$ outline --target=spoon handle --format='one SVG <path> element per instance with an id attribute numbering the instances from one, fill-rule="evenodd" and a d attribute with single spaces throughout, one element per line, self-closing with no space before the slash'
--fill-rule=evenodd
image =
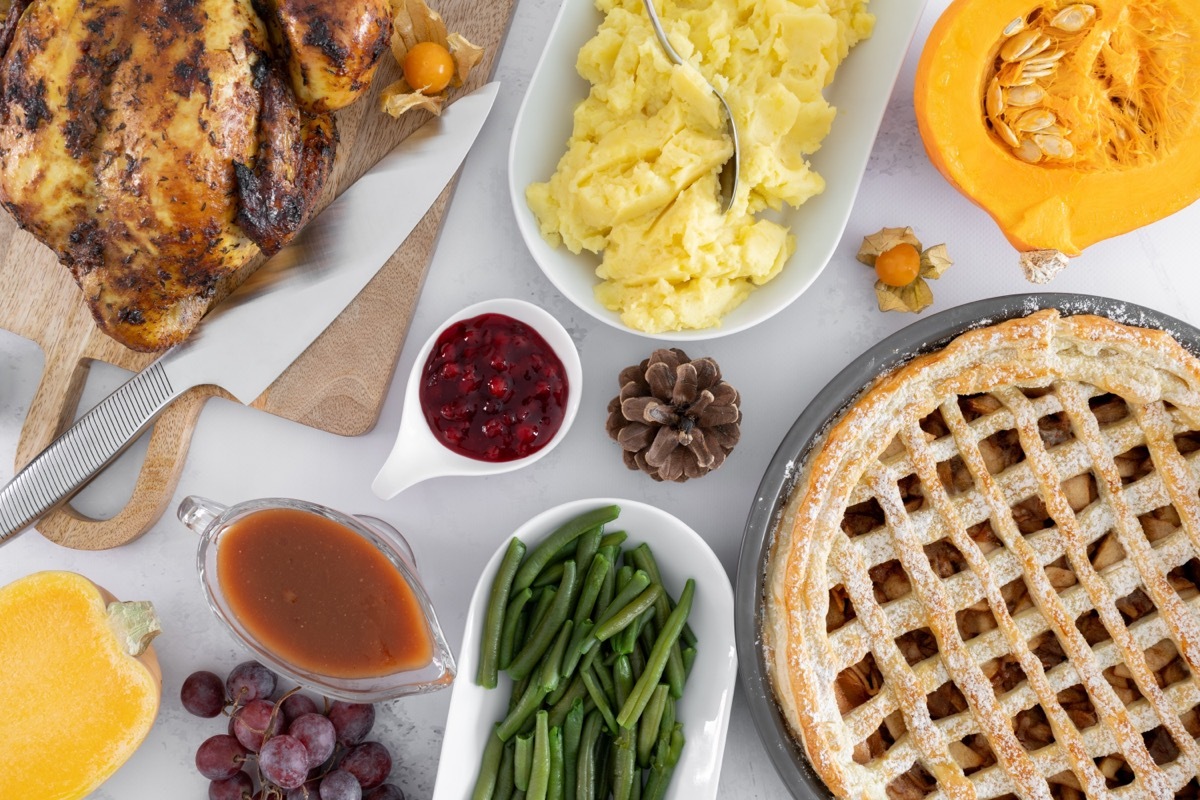
<path id="1" fill-rule="evenodd" d="M 644 0 L 644 4 L 648 14 L 652 27 L 659 42 L 668 57 L 675 65 L 683 65 L 683 60 L 670 43 L 658 15 L 654 4 L 654 0 Z"/>
<path id="2" fill-rule="evenodd" d="M 721 210 L 723 214 L 729 212 L 736 197 L 740 175 L 740 145 L 737 128 L 731 109 L 723 94 L 705 78 L 705 81 L 719 102 L 732 141 L 733 151 L 731 157 L 723 166 L 719 176 L 718 189 Z M 651 25 L 660 44 L 670 61 L 679 66 L 684 65 L 684 61 L 670 43 L 656 10 L 653 0 L 643 0 Z"/>

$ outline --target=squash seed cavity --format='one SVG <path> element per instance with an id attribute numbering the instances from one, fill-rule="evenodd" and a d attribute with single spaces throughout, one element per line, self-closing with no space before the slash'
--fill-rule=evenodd
<path id="1" fill-rule="evenodd" d="M 1174 148 L 1200 106 L 1200 78 L 1183 68 L 1195 35 L 1168 2 L 1150 0 L 1124 6 L 1120 14 L 1105 15 L 1106 2 L 1074 3 L 1052 0 L 1033 6 L 1025 16 L 1012 19 L 998 33 L 994 57 L 981 85 L 985 87 L 980 101 L 981 117 L 997 142 L 1019 160 L 1046 168 L 1067 166 L 1080 171 L 1116 170 L 1150 165 Z"/>

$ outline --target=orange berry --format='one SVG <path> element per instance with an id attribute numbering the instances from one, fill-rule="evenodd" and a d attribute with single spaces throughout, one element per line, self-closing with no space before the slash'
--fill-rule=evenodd
<path id="1" fill-rule="evenodd" d="M 420 42 L 410 49 L 405 56 L 402 67 L 405 80 L 415 90 L 425 94 L 435 94 L 445 89 L 453 78 L 455 73 L 455 62 L 446 48 L 435 42 Z"/>
<path id="2" fill-rule="evenodd" d="M 912 282 L 918 276 L 920 269 L 920 254 L 914 246 L 908 243 L 900 243 L 885 251 L 876 258 L 875 268 L 878 278 L 885 284 L 895 287 L 902 287 Z"/>

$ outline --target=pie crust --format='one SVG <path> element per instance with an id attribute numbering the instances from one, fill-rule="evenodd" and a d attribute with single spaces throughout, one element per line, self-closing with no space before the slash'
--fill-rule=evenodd
<path id="1" fill-rule="evenodd" d="M 832 423 L 810 450 L 772 543 L 767 569 L 762 635 L 768 672 L 781 712 L 820 777 L 838 798 L 1161 798 L 1200 794 L 1200 492 L 1200 362 L 1166 332 L 1127 326 L 1102 317 L 1045 311 L 965 333 L 939 351 L 915 359 L 877 380 Z"/>

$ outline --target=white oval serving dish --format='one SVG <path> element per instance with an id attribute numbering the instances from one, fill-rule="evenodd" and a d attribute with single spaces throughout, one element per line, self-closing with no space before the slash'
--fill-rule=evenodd
<path id="1" fill-rule="evenodd" d="M 603 17 L 591 0 L 564 0 L 517 117 L 509 155 L 510 192 L 518 227 L 536 263 L 561 293 L 590 315 L 618 329 L 660 340 L 693 341 L 729 335 L 759 324 L 789 306 L 812 284 L 830 260 L 845 229 L 865 168 L 903 60 L 927 0 L 872 0 L 869 9 L 877 16 L 874 35 L 856 46 L 840 67 L 825 95 L 838 110 L 832 130 L 810 162 L 827 183 L 825 191 L 796 209 L 789 209 L 781 216 L 800 245 L 777 277 L 752 292 L 746 301 L 726 316 L 718 328 L 649 334 L 626 327 L 617 314 L 604 308 L 593 296 L 599 257 L 585 251 L 577 256 L 564 247 L 554 248 L 541 236 L 536 218 L 524 200 L 527 185 L 547 180 L 553 173 L 572 131 L 572 109 L 587 96 L 589 86 L 574 69 L 579 50 L 594 34 Z"/>
<path id="2" fill-rule="evenodd" d="M 676 713 L 683 725 L 686 743 L 666 796 L 668 800 L 712 800 L 716 795 L 737 672 L 732 589 L 724 568 L 704 540 L 681 520 L 651 505 L 624 499 L 594 498 L 569 502 L 546 511 L 525 523 L 514 533 L 531 549 L 560 524 L 588 510 L 611 504 L 619 505 L 622 513 L 608 528 L 628 532 L 627 547 L 645 541 L 654 551 L 666 589 L 677 598 L 687 578 L 694 578 L 696 586 L 689 622 L 697 637 L 697 656 Z M 464 641 L 457 658 L 458 674 L 453 689 L 433 796 L 433 800 L 461 800 L 471 796 L 480 766 L 484 745 L 496 722 L 505 716 L 513 682 L 501 671 L 497 689 L 485 689 L 475 683 L 483 624 L 491 586 L 509 542 L 506 535 L 484 569 L 468 607 Z"/>

